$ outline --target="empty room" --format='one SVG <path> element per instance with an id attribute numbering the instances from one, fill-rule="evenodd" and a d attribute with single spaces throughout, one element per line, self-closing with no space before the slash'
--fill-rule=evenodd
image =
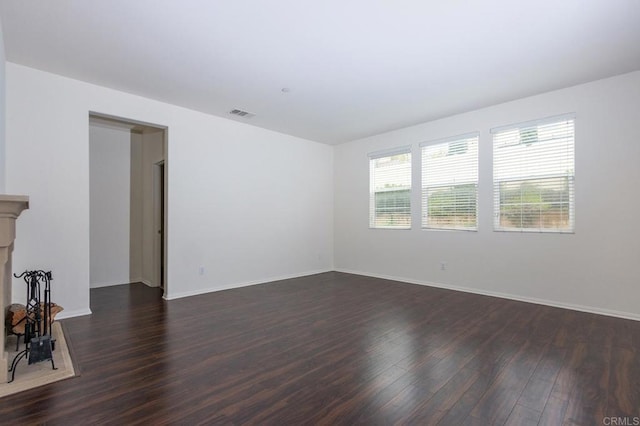
<path id="1" fill-rule="evenodd" d="M 640 1 L 634 0 L 493 1 L 302 1 L 0 0 L 0 299 L 5 326 L 0 354 L 0 424 L 442 425 L 640 425 L 640 189 Z"/>

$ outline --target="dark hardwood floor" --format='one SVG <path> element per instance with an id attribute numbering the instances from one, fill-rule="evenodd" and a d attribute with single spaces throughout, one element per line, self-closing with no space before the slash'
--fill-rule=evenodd
<path id="1" fill-rule="evenodd" d="M 139 284 L 91 290 L 92 315 L 62 321 L 81 376 L 0 399 L 0 421 L 4 424 L 181 424 L 258 424 L 262 425 L 317 424 L 433 424 L 604 425 L 606 415 L 633 421 L 640 418 L 640 322 L 624 320 L 507 300 L 340 273 L 327 273 L 165 302 L 158 291 Z"/>

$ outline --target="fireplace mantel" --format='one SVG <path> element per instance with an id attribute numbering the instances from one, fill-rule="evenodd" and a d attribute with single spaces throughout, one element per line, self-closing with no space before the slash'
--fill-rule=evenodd
<path id="1" fill-rule="evenodd" d="M 13 243 L 15 239 L 15 222 L 22 211 L 29 208 L 29 200 L 28 196 L 13 195 L 0 195 L 0 306 L 1 310 L 0 317 L 0 341 L 3 345 L 0 349 L 0 382 L 7 382 L 8 358 L 5 348 L 6 340 L 4 322 L 7 307 L 11 304 L 12 272 L 12 267 L 11 256 L 13 249 Z"/>

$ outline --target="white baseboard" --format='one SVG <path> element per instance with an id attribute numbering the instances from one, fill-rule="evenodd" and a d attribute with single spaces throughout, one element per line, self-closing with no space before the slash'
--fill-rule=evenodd
<path id="1" fill-rule="evenodd" d="M 222 286 L 212 287 L 205 288 L 191 291 L 174 293 L 170 292 L 170 283 L 169 286 L 169 294 L 166 294 L 162 297 L 166 300 L 171 300 L 208 293 L 249 286 L 269 283 L 270 282 L 302 277 L 322 273 L 330 272 L 334 269 L 324 269 L 320 270 L 308 271 L 302 273 L 271 277 L 263 279 L 239 283 L 230 284 Z"/>
<path id="2" fill-rule="evenodd" d="M 158 287 L 158 286 L 151 283 L 151 281 L 143 279 L 138 279 L 140 280 L 136 281 L 144 284 L 149 287 L 155 288 Z"/>
<path id="3" fill-rule="evenodd" d="M 80 310 L 76 310 L 72 311 L 64 310 L 57 315 L 55 319 L 60 320 L 75 317 L 83 316 L 87 315 L 91 315 L 92 313 L 90 309 L 82 309 Z"/>
<path id="4" fill-rule="evenodd" d="M 554 307 L 595 314 L 603 315 L 631 320 L 640 321 L 640 314 L 606 309 L 596 307 L 572 304 L 545 299 L 541 299 L 517 295 L 508 293 L 496 292 L 473 288 L 456 286 L 445 284 L 392 276 L 345 269 L 335 269 L 336 272 L 340 272 L 402 282 L 464 292 L 507 299 L 524 302 Z"/>
<path id="5" fill-rule="evenodd" d="M 90 288 L 98 288 L 112 286 L 127 284 L 130 282 L 126 281 L 108 281 L 110 282 L 92 283 L 90 284 Z"/>

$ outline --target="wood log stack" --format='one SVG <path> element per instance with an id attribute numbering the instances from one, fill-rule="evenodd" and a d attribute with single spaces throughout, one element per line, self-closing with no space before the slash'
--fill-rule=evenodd
<path id="1" fill-rule="evenodd" d="M 20 336 L 25 334 L 25 327 L 27 322 L 26 317 L 26 307 L 21 304 L 12 304 L 7 308 L 7 312 L 5 316 L 5 325 L 8 332 Z M 51 309 L 51 315 L 49 320 L 48 329 L 51 330 L 51 325 L 54 321 L 56 315 L 64 309 L 63 307 L 54 303 L 50 303 Z M 41 318 L 44 318 L 44 302 L 41 302 Z M 41 329 L 44 329 L 44 320 L 42 320 Z M 34 315 L 32 314 L 32 320 L 34 319 Z"/>

